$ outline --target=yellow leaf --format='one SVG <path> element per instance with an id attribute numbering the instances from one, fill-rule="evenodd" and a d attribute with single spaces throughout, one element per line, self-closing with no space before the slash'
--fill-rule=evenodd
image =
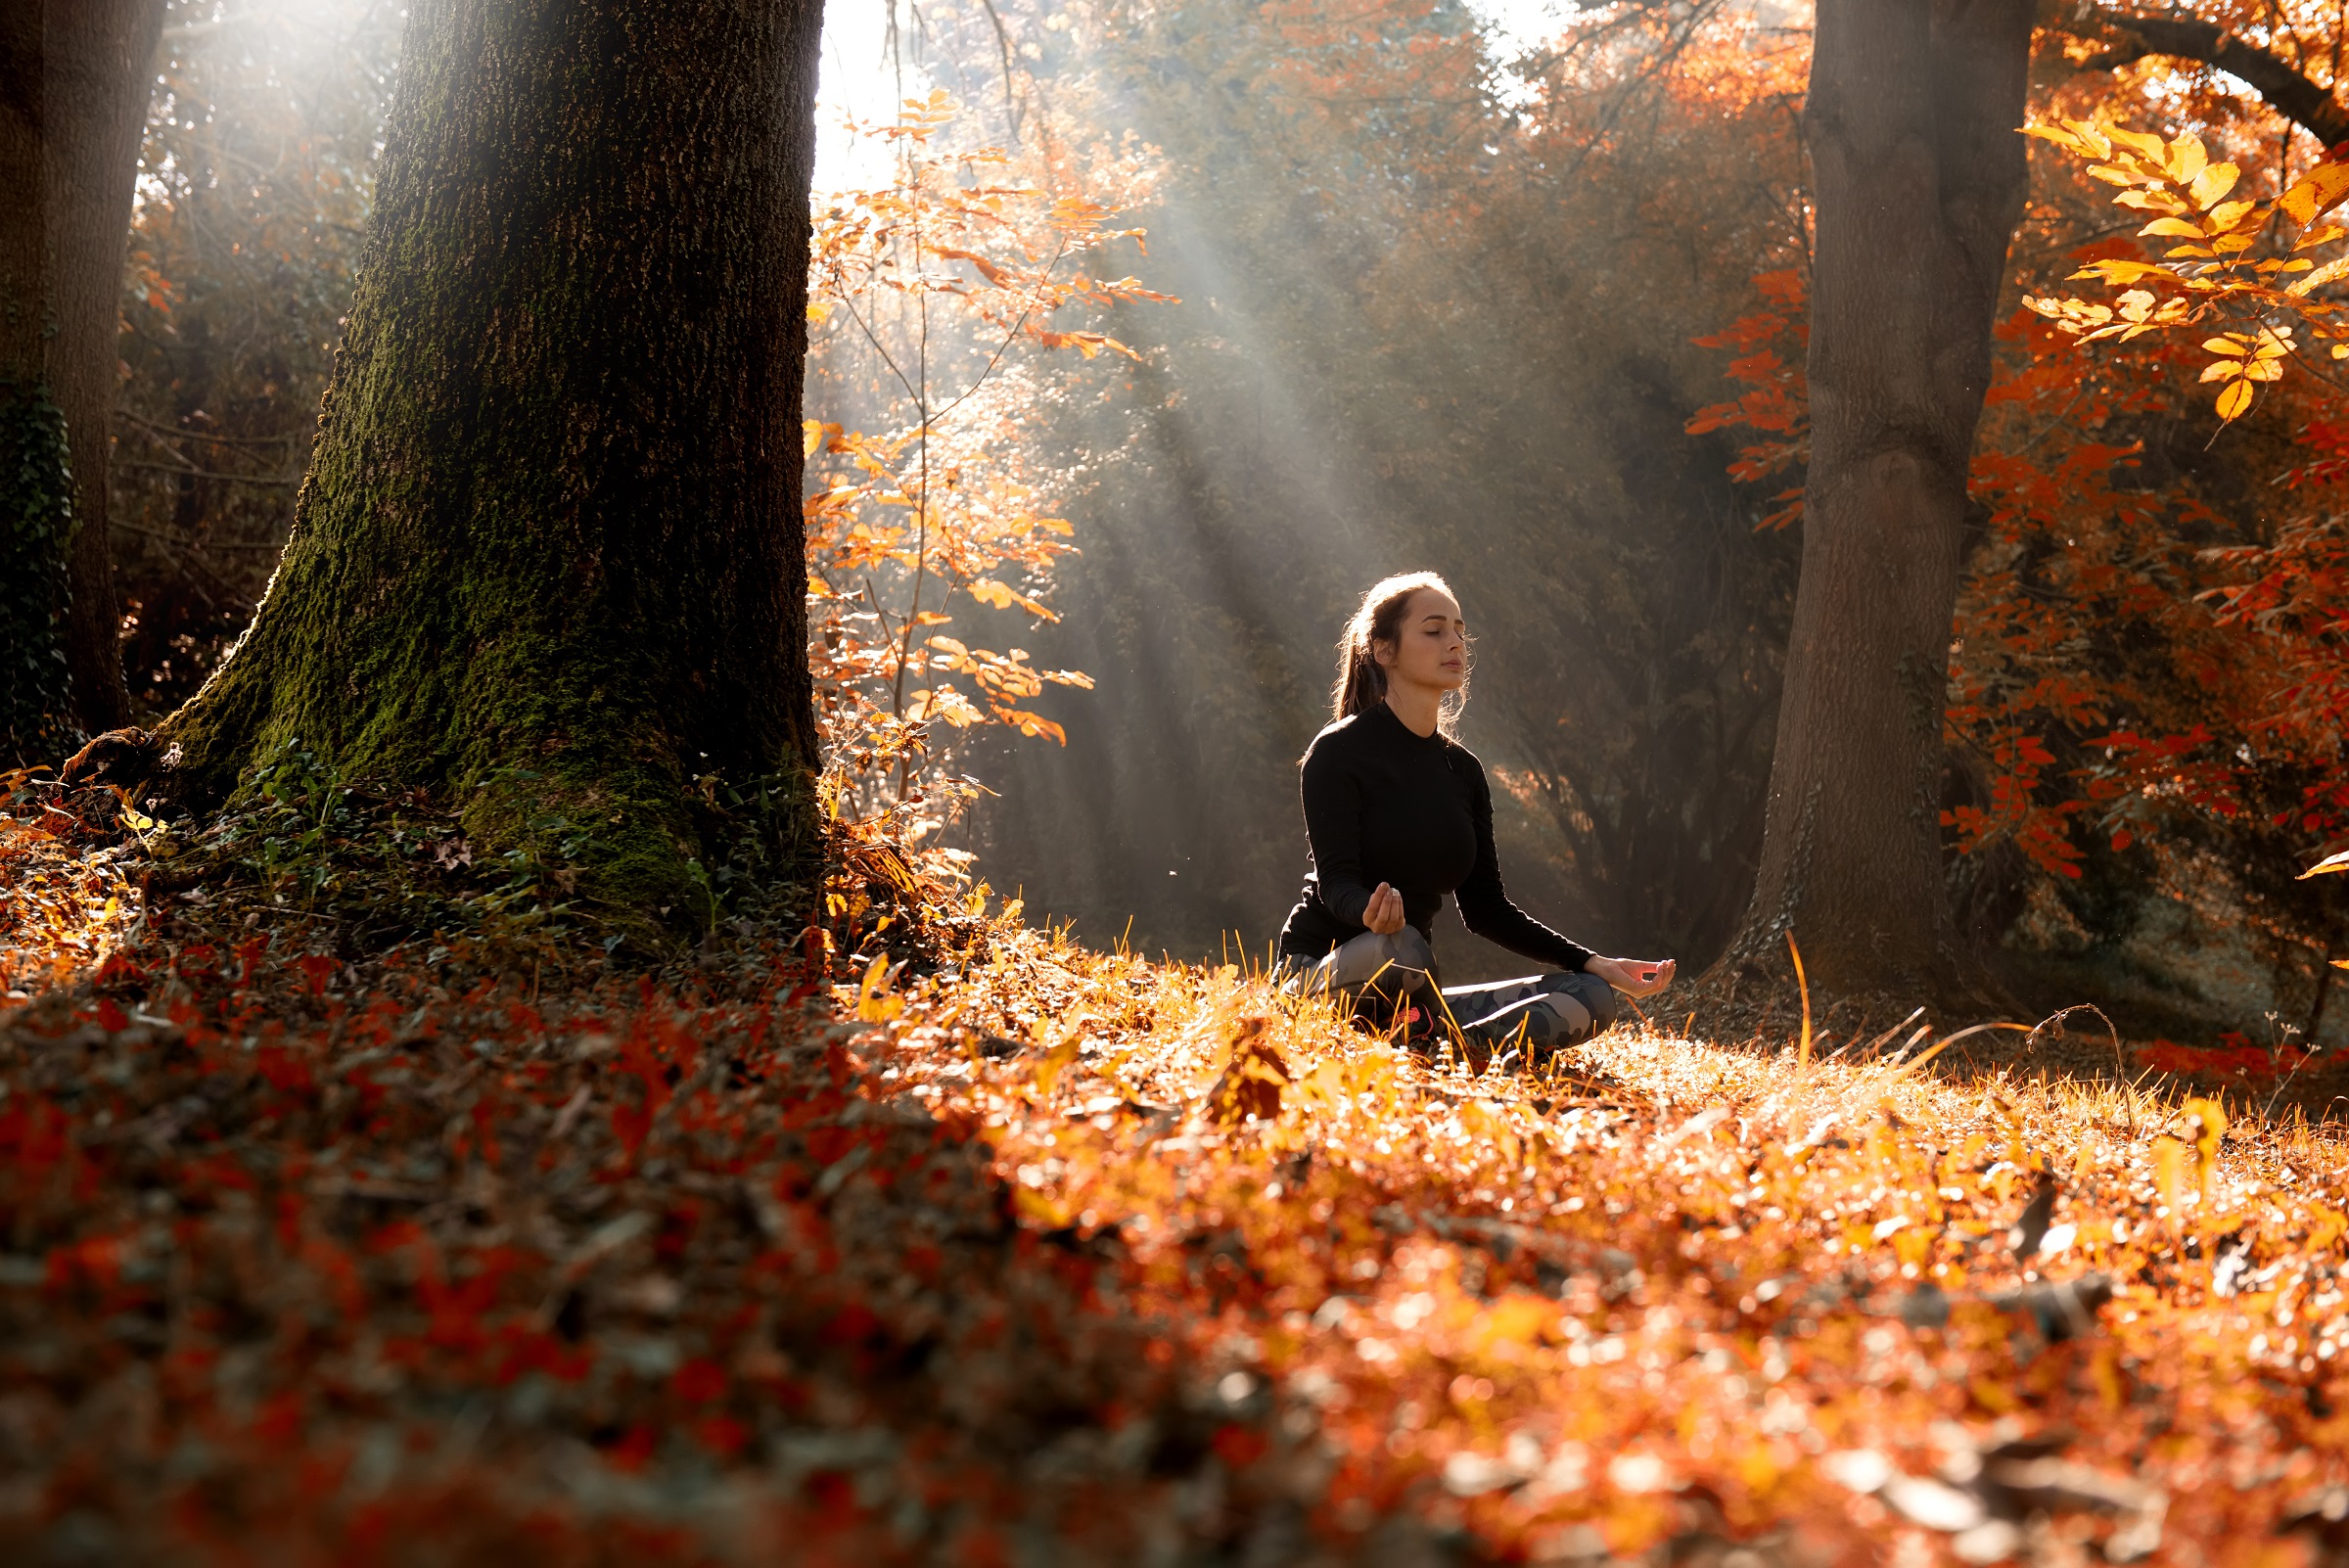
<path id="1" fill-rule="evenodd" d="M 892 993 L 888 982 L 889 956 L 885 953 L 874 958 L 868 968 L 859 987 L 857 1016 L 860 1022 L 875 1023 L 886 1022 L 896 1018 L 903 1011 L 904 999 Z"/>
<path id="2" fill-rule="evenodd" d="M 1066 743 L 1065 729 L 1057 723 L 1028 711 L 1007 707 L 996 709 L 993 716 L 996 722 L 1015 729 L 1028 738 L 1048 738 L 1065 747 Z"/>
<path id="3" fill-rule="evenodd" d="M 2349 257 L 2340 257 L 2315 269 L 2288 286 L 2286 292 L 2294 297 L 2303 296 L 2349 273 Z"/>
<path id="4" fill-rule="evenodd" d="M 2221 233 L 2233 228 L 2242 221 L 2246 215 L 2256 211 L 2259 204 L 2250 201 L 2225 202 L 2211 208 L 2204 221 L 2208 233 Z M 2232 170 L 2233 164 L 2219 166 Z"/>
<path id="5" fill-rule="evenodd" d="M 969 584 L 967 589 L 973 597 L 994 608 L 1009 608 L 1015 605 L 1027 613 L 1044 621 L 1058 621 L 1059 615 L 1037 601 L 1020 593 L 998 580 L 990 578 L 980 578 Z"/>
<path id="6" fill-rule="evenodd" d="M 2164 166 L 2167 177 L 2181 186 L 2190 185 L 2203 173 L 2208 160 L 2204 146 L 2198 137 L 2189 132 L 2172 141 L 2164 156 Z"/>
<path id="7" fill-rule="evenodd" d="M 832 312 L 833 307 L 829 302 L 810 297 L 806 307 L 806 317 L 808 324 L 817 325 L 825 321 Z"/>
<path id="8" fill-rule="evenodd" d="M 2176 217 L 2160 217 L 2147 224 L 2138 232 L 2142 236 L 2171 236 L 2191 239 L 2204 239 L 2208 237 L 2201 225 L 2192 221 Z"/>
<path id="9" fill-rule="evenodd" d="M 2037 124 L 2028 124 L 2020 128 L 2023 134 L 2044 139 L 2076 153 L 2087 153 L 2086 149 L 2075 133 L 2062 127 Z"/>
<path id="10" fill-rule="evenodd" d="M 2199 382 L 2205 383 L 2235 378 L 2241 374 L 2243 366 L 2239 360 L 2219 360 L 2206 366 L 2198 378 Z"/>
<path id="11" fill-rule="evenodd" d="M 2305 880 L 2316 875 L 2349 872 L 2349 851 L 2342 851 L 2323 859 L 2300 874 L 2298 880 Z"/>
<path id="12" fill-rule="evenodd" d="M 2242 356 L 2246 351 L 2245 345 L 2231 338 L 2223 337 L 2215 337 L 2204 342 L 2201 346 L 2206 350 L 2215 354 L 2233 356 Z"/>
<path id="13" fill-rule="evenodd" d="M 2349 228 L 2332 225 L 2327 225 L 2303 233 L 2295 243 L 2293 249 L 2295 253 L 2338 240 L 2349 236 Z"/>
<path id="14" fill-rule="evenodd" d="M 804 439 L 804 457 L 811 457 L 823 442 L 824 435 L 822 422 L 814 420 L 803 420 Z"/>
<path id="15" fill-rule="evenodd" d="M 2318 164 L 2288 190 L 2278 204 L 2296 225 L 2305 228 L 2349 196 L 2349 162 L 2328 161 Z"/>
<path id="16" fill-rule="evenodd" d="M 2160 136 L 2110 126 L 2106 133 L 2114 143 L 2140 155 L 2156 165 L 2167 166 L 2168 150 Z M 2196 140 L 2190 137 L 2181 140 Z"/>
<path id="17" fill-rule="evenodd" d="M 2217 412 L 2223 421 L 2233 421 L 2243 413 L 2253 400 L 2254 389 L 2252 382 L 2245 379 L 2238 379 L 2232 382 L 2219 395 L 2216 405 Z"/>
<path id="18" fill-rule="evenodd" d="M 2148 276 L 2165 274 L 2165 269 L 2155 263 L 2108 259 L 2091 262 L 2070 276 L 2070 280 L 2100 279 L 2110 284 L 2121 285 L 2134 283 Z"/>

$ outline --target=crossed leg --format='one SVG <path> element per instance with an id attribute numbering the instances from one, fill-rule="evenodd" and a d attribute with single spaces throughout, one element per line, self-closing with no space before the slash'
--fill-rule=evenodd
<path id="1" fill-rule="evenodd" d="M 1611 986 L 1594 975 L 1577 973 L 1555 973 L 1483 985 L 1447 988 L 1442 992 L 1444 1002 L 1466 1038 L 1493 1048 L 1522 1041 L 1530 1056 L 1581 1042 L 1611 1025 L 1617 1016 L 1617 996 Z"/>
<path id="2" fill-rule="evenodd" d="M 1358 1010 L 1388 1017 L 1400 1004 L 1427 1005 L 1441 1023 L 1446 1013 L 1470 1044 L 1488 1049 L 1522 1042 L 1530 1057 L 1574 1044 L 1612 1025 L 1617 1015 L 1617 994 L 1605 981 L 1586 973 L 1553 973 L 1508 981 L 1443 989 L 1439 1003 L 1430 984 L 1432 949 L 1416 929 L 1408 926 L 1391 936 L 1364 932 L 1312 965 L 1292 968 L 1284 985 L 1293 991 L 1308 994 L 1357 997 Z"/>

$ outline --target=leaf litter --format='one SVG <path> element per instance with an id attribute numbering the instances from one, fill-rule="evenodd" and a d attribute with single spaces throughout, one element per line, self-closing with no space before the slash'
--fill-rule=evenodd
<path id="1" fill-rule="evenodd" d="M 145 914 L 130 854 L 12 820 L 1 825 L 8 1000 L 0 1016 L 0 1543 L 13 1560 L 669 1561 L 1392 1561 L 1675 1562 L 2339 1560 L 2349 1529 L 2342 1242 L 2349 1227 L 2349 1152 L 2335 1128 L 2104 1084 L 1931 1076 L 1905 1062 L 1820 1061 L 1620 1029 L 1542 1072 L 1411 1055 L 1239 970 L 1095 952 L 971 906 L 923 961 L 789 945 L 717 980 L 575 979 L 551 994 L 417 950 L 370 963 L 304 944 L 304 926 L 207 931 L 205 902 Z"/>

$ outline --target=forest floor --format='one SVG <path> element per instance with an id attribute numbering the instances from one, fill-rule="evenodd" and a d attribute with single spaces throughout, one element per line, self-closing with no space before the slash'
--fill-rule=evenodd
<path id="1" fill-rule="evenodd" d="M 1785 1039 L 1724 1045 L 1641 1026 L 1615 1030 L 1546 1073 L 1417 1058 L 1237 971 L 1085 950 L 973 900 L 922 912 L 916 964 L 826 965 L 821 942 L 735 945 L 650 977 L 584 960 L 518 865 L 470 902 L 467 932 L 352 952 L 363 920 L 299 858 L 300 810 L 229 854 L 172 860 L 147 827 L 20 796 L 0 833 L 0 1548 L 9 1562 L 1270 1564 L 1635 1561 L 1743 1568 L 1856 1562 L 2349 1562 L 2349 1311 L 2339 1270 L 2349 1222 L 2349 1134 L 2259 1103 L 1895 1055 L 1901 1038 L 1807 1059 Z M 429 820 L 369 841 L 453 877 L 466 855 Z M 842 952 L 866 892 L 836 888 Z"/>

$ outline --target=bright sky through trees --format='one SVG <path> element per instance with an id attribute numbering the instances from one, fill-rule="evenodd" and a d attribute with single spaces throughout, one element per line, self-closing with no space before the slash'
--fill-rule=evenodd
<path id="1" fill-rule="evenodd" d="M 852 134 L 844 118 L 869 123 L 893 116 L 899 96 L 924 96 L 935 85 L 956 86 L 933 78 L 911 37 L 914 24 L 908 15 L 899 18 L 908 34 L 900 65 L 893 60 L 890 44 L 891 0 L 848 0 L 827 7 L 819 91 L 817 162 L 813 186 L 818 193 L 886 183 L 890 154 L 883 143 Z M 1556 33 L 1574 7 L 1559 0 L 1466 0 L 1488 34 L 1494 56 L 1504 60 L 1526 52 Z"/>

